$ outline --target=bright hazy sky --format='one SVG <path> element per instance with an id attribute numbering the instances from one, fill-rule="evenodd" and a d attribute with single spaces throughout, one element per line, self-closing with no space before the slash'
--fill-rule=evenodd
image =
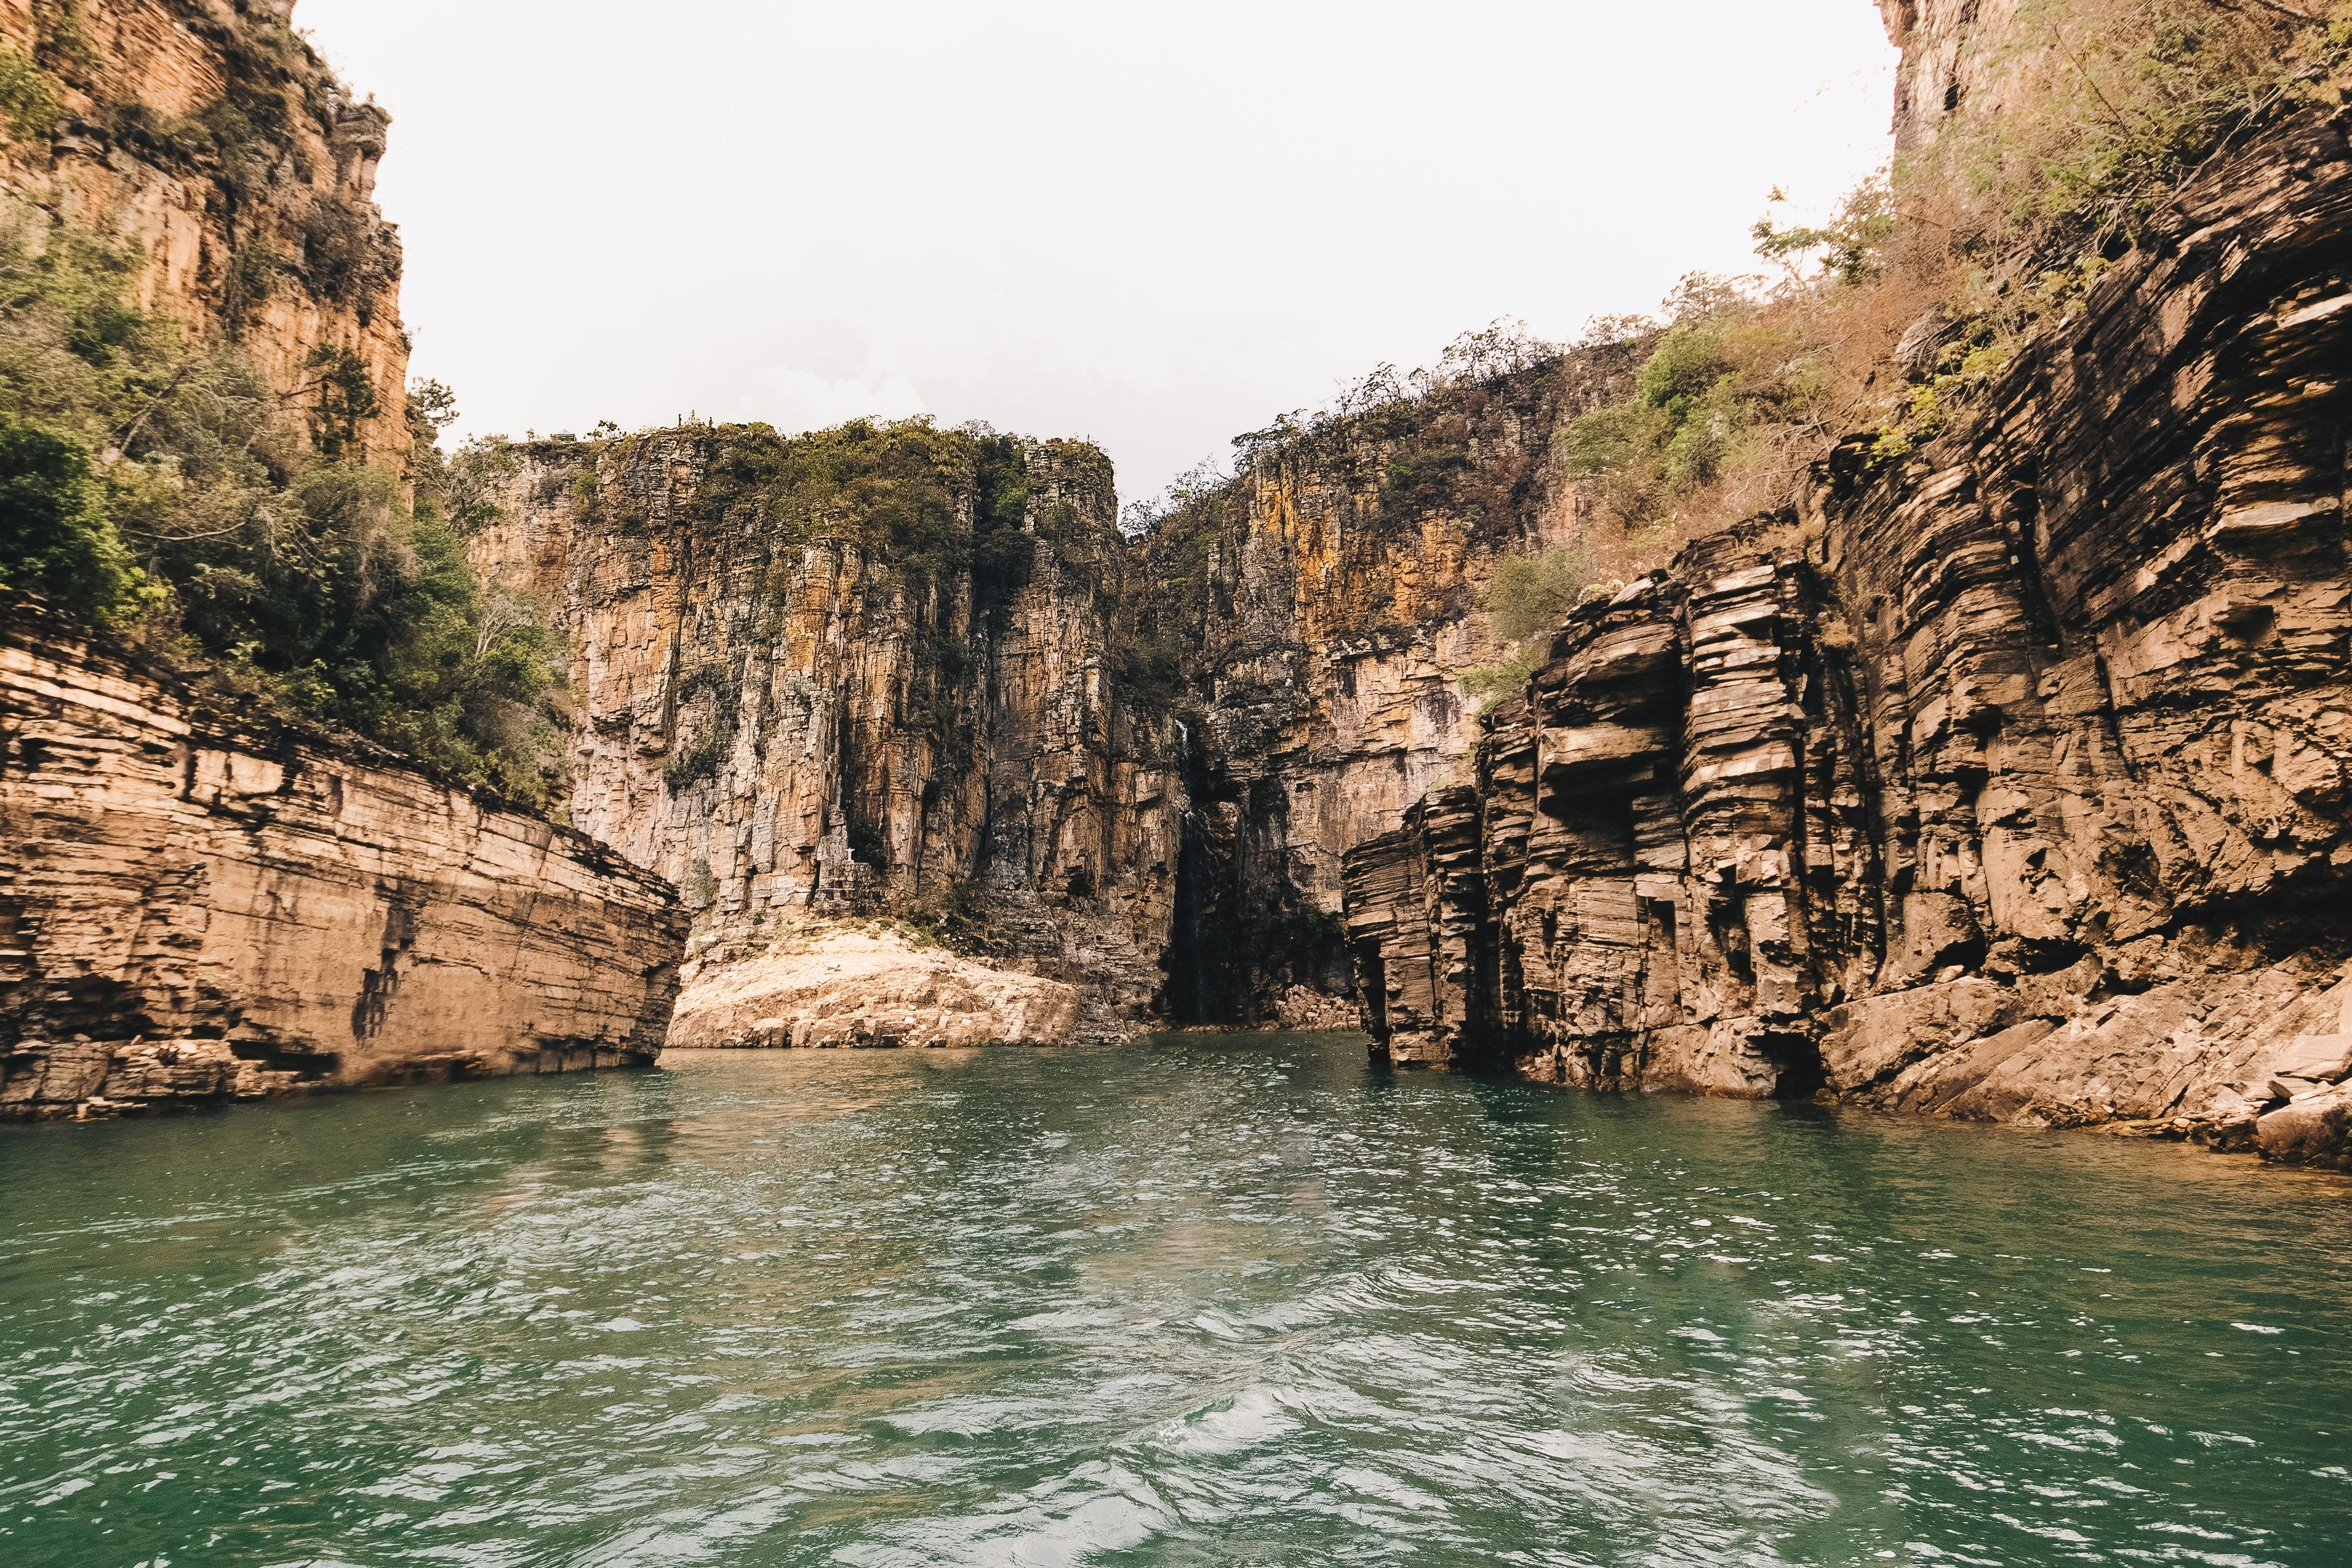
<path id="1" fill-rule="evenodd" d="M 664 424 L 688 413 L 804 430 L 860 414 L 914 414 L 1101 442 L 1133 499 L 1284 411 L 1314 405 L 1379 362 L 1428 363 L 1454 335 L 1506 315 L 1568 339 L 1593 314 L 1649 308 L 1689 269 L 1751 270 L 1748 230 L 1778 184 L 1803 209 L 1823 206 L 1886 156 L 1894 59 L 1871 0 L 301 0 L 296 17 L 350 81 L 396 117 L 379 198 L 405 237 L 404 316 L 416 340 L 414 371 L 455 387 L 470 433 Z"/>

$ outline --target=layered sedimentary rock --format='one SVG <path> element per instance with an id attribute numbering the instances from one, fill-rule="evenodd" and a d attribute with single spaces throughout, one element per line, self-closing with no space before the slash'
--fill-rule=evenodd
<path id="1" fill-rule="evenodd" d="M 2352 756 L 2344 366 L 2352 351 L 2352 162 L 2340 114 L 2290 121 L 2190 191 L 2178 212 L 2004 375 L 1966 425 L 1890 468 L 1849 447 L 1823 472 L 1808 512 L 1695 545 L 1671 574 L 1577 612 L 1524 695 L 1493 714 L 1473 789 L 1432 796 L 1405 831 L 1362 844 L 1349 860 L 1350 928 L 1376 1032 L 1411 1061 L 1494 1060 L 1566 1082 L 1757 1094 L 1811 1092 L 1895 1108 L 2053 1124 L 2123 1121 L 2323 1162 L 2345 1161 L 2352 857 L 2344 768 Z"/>
<path id="2" fill-rule="evenodd" d="M 1269 443 L 1243 463 L 1235 480 L 1164 520 L 1139 543 L 1137 574 L 1148 590 L 1123 609 L 1121 643 L 1163 655 L 1178 674 L 1188 794 L 1169 956 L 1169 1013 L 1185 1023 L 1272 1023 L 1308 1008 L 1296 992 L 1348 998 L 1355 988 L 1339 935 L 1343 854 L 1351 845 L 1391 829 L 1433 785 L 1465 775 L 1477 719 L 1456 683 L 1466 671 L 1502 656 L 1481 606 L 1498 560 L 1577 542 L 1582 530 L 1579 497 L 1554 441 L 1567 422 L 1626 391 L 1635 361 L 1630 347 L 1581 351 L 1379 407 Z"/>
<path id="3" fill-rule="evenodd" d="M 551 602 L 573 652 L 572 684 L 582 706 L 569 801 L 572 821 L 681 885 L 697 912 L 696 975 L 684 1011 L 708 1019 L 737 988 L 765 986 L 757 967 L 811 915 L 891 916 L 961 934 L 997 968 L 1086 987 L 1095 1030 L 1130 1026 L 1152 1015 L 1175 861 L 1169 724 L 1120 698 L 1103 642 L 1124 561 L 1108 462 L 1091 447 L 922 431 L 878 434 L 841 462 L 882 488 L 843 497 L 807 477 L 808 448 L 757 430 L 667 432 L 611 444 L 547 443 L 521 449 L 499 523 L 474 541 L 484 572 Z M 870 517 L 902 516 L 900 460 L 919 461 L 935 517 L 885 538 L 863 531 Z M 1000 1020 L 1006 1041 L 1036 1037 L 1029 1010 L 1011 1006 Z M 1003 495 L 980 496 L 982 462 L 992 462 Z M 942 1038 L 974 1034 L 970 1018 L 941 1025 Z M 814 484 L 827 498 L 815 515 L 801 506 Z"/>
<path id="4" fill-rule="evenodd" d="M 357 744 L 240 726 L 118 650 L 92 643 L 18 601 L 0 601 L 0 1115 L 72 1115 L 381 1082 L 649 1064 L 661 1047 L 677 987 L 687 921 L 670 887 L 583 836 L 448 786 Z"/>
<path id="5" fill-rule="evenodd" d="M 1132 541 L 1119 535 L 1108 460 L 1090 446 L 922 430 L 782 438 L 763 427 L 677 430 L 607 442 L 547 442 L 515 448 L 495 521 L 472 544 L 484 574 L 553 605 L 582 711 L 568 800 L 572 821 L 682 885 L 698 915 L 687 1016 L 737 1016 L 730 993 L 805 915 L 890 915 L 955 935 L 970 955 L 998 969 L 1080 987 L 1093 1032 L 1146 1023 L 1327 1023 L 1345 1015 L 1353 980 L 1338 937 L 1341 852 L 1392 825 L 1432 782 L 1463 768 L 1476 732 L 1454 678 L 1498 654 L 1477 606 L 1497 559 L 1573 539 L 1576 500 L 1552 454 L 1559 424 L 1622 389 L 1633 356 L 1614 349 L 1541 363 L 1272 440 L 1228 483 Z M 909 523 L 908 453 L 939 481 L 930 524 Z M 1015 1009 L 1003 1036 L 1027 1039 L 1033 1028 Z"/>
<path id="6" fill-rule="evenodd" d="M 390 118 L 372 102 L 356 102 L 290 24 L 291 0 L 0 0 L 0 66 L 22 62 L 0 130 L 0 218 L 37 247 L 49 225 L 66 225 L 124 249 L 132 267 L 131 304 L 177 319 L 202 336 L 235 341 L 334 455 L 356 461 L 395 459 L 406 450 L 406 339 L 398 314 L 401 244 L 373 199 Z"/>

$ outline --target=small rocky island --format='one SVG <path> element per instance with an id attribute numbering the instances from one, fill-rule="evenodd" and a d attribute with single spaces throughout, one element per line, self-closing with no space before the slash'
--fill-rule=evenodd
<path id="1" fill-rule="evenodd" d="M 1605 324 L 1574 347 L 1473 333 L 1434 367 L 1242 438 L 1234 473 L 1121 518 L 1109 458 L 1088 444 L 904 421 L 804 433 L 714 425 L 439 448 L 448 392 L 408 384 L 397 238 L 372 199 L 388 120 L 331 78 L 276 0 L 89 0 L 68 35 L 39 8 L 0 16 L 17 107 L 0 154 L 14 272 L 41 281 L 0 372 L 72 368 L 71 396 L 16 398 L 0 441 L 81 555 L 8 544 L 0 701 L 0 1111 L 52 1116 L 397 1079 L 643 1064 L 661 1047 L 1054 1044 L 1171 1026 L 1365 1030 L 1394 1063 L 1506 1071 L 1583 1088 L 1812 1098 L 2035 1126 L 2108 1124 L 2321 1165 L 2352 1162 L 2352 841 L 2344 484 L 2352 175 L 2336 35 L 2240 7 L 2132 79 L 2163 99 L 2172 140 L 2050 194 L 2031 182 L 2098 140 L 2096 113 L 2018 8 L 1883 0 L 1904 63 L 1895 171 L 1826 228 L 1758 230 L 1784 287 L 1692 279 L 1656 319 Z M 216 417 L 119 418 L 206 377 L 293 411 L 252 474 L 223 466 Z M 314 622 L 362 626 L 393 588 L 424 607 L 373 642 L 322 645 Z M 2000 169 L 2040 204 L 1990 208 L 1966 170 Z M 254 519 L 303 517 L 307 554 Z M 194 475 L 169 502 L 136 474 Z"/>

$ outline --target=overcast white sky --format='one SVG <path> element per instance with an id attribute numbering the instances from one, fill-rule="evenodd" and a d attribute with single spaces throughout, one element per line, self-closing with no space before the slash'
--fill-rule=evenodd
<path id="1" fill-rule="evenodd" d="M 1650 307 L 1688 269 L 1748 270 L 1748 229 L 1774 185 L 1819 208 L 1885 157 L 1894 59 L 1871 0 L 1190 0 L 1150 5 L 1113 0 L 302 0 L 296 16 L 352 83 L 396 116 L 379 197 L 407 242 L 404 312 L 417 342 L 414 369 L 456 388 L 469 432 L 642 427 L 692 413 L 803 430 L 857 415 L 917 413 L 1103 443 L 1132 499 L 1284 411 L 1314 404 L 1380 361 L 1426 363 L 1457 333 L 1508 315 L 1564 339 L 1593 314 Z"/>

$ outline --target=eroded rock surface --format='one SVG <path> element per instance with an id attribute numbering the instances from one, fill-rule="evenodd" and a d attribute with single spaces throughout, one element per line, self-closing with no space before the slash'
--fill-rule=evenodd
<path id="1" fill-rule="evenodd" d="M 1178 784 L 1165 716 L 1138 710 L 1113 684 L 1104 639 L 1124 564 L 1108 460 L 1078 443 L 1032 443 L 1019 457 L 1027 494 L 1025 522 L 1006 543 L 1021 568 L 996 594 L 966 566 L 919 573 L 843 534 L 806 538 L 746 497 L 737 467 L 782 447 L 772 435 L 683 431 L 604 444 L 547 443 L 523 449 L 501 522 L 474 541 L 483 572 L 550 601 L 572 651 L 572 680 L 584 712 L 572 751 L 572 821 L 682 887 L 694 912 L 700 991 L 740 961 L 747 989 L 771 988 L 766 955 L 780 933 L 816 916 L 900 915 L 984 933 L 983 960 L 1005 972 L 1083 988 L 1090 1033 L 1127 1030 L 1152 1017 L 1171 904 Z M 973 476 L 954 475 L 970 529 Z M 1023 1011 L 1003 1019 L 1008 1039 L 1027 1031 Z M 971 1020 L 941 1017 L 940 1031 L 964 1031 Z"/>
<path id="2" fill-rule="evenodd" d="M 958 931 L 977 962 L 1079 988 L 1086 1033 L 1127 1031 L 1163 1018 L 1185 1024 L 1324 1024 L 1352 1014 L 1352 977 L 1339 936 L 1340 855 L 1354 841 L 1393 827 L 1430 784 L 1465 769 L 1477 728 L 1454 684 L 1463 669 L 1500 656 L 1477 605 L 1497 560 L 1574 539 L 1578 500 L 1553 451 L 1560 423 L 1623 388 L 1633 355 L 1615 348 L 1543 364 L 1286 438 L 1244 464 L 1242 475 L 1136 542 L 1119 537 L 1108 460 L 1083 443 L 1024 442 L 1017 569 L 986 574 L 969 563 L 923 569 L 858 541 L 854 517 L 809 525 L 768 477 L 793 462 L 790 443 L 761 428 L 667 431 L 613 442 L 544 442 L 519 448 L 500 520 L 473 540 L 484 575 L 549 601 L 571 646 L 583 721 L 572 752 L 572 821 L 687 890 L 703 984 L 765 952 L 785 923 L 888 914 Z M 977 476 L 956 473 L 965 547 L 984 528 Z"/>
<path id="3" fill-rule="evenodd" d="M 393 1082 L 650 1064 L 661 1047 L 677 987 L 687 921 L 670 887 L 579 834 L 440 784 L 383 753 L 225 722 L 114 651 L 92 644 L 16 602 L 0 603 L 0 1115 L 74 1115 Z"/>
<path id="4" fill-rule="evenodd" d="M 1888 472 L 1845 453 L 1822 475 L 1809 514 L 1701 541 L 1661 580 L 1576 613 L 1526 692 L 1491 715 L 1474 786 L 1427 797 L 1402 831 L 1361 844 L 1349 859 L 1349 929 L 1374 1030 L 1405 1061 L 1495 1061 L 1567 1083 L 1747 1094 L 1811 1093 L 1913 1111 L 2048 1125 L 2123 1122 L 2326 1164 L 2343 1161 L 2351 854 L 2345 770 L 2352 747 L 2343 367 L 2352 351 L 2352 170 L 2342 117 L 2310 115 L 2199 184 L 2160 237 L 2097 284 L 2079 318 L 2021 357 L 1972 423 Z"/>
<path id="5" fill-rule="evenodd" d="M 0 45 L 39 71 L 37 94 L 12 106 L 14 134 L 0 134 L 0 218 L 37 248 L 57 219 L 123 246 L 136 270 L 130 301 L 215 340 L 232 340 L 314 430 L 332 425 L 338 456 L 359 462 L 395 459 L 406 451 L 407 340 L 399 317 L 402 244 L 373 199 L 391 120 L 373 101 L 356 101 L 291 24 L 292 0 L 0 0 Z"/>

